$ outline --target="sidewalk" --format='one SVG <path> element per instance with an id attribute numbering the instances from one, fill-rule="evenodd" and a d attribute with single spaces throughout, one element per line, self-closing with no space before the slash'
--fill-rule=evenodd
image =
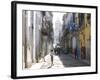
<path id="1" fill-rule="evenodd" d="M 50 68 L 51 69 L 64 68 L 64 66 L 62 62 L 59 57 L 60 56 L 54 55 L 54 60 L 53 64 L 55 65 L 51 66 L 51 59 L 50 54 L 49 54 L 45 56 L 45 61 L 44 63 L 42 59 L 38 62 L 40 63 L 37 63 L 33 64 L 31 68 L 29 69 L 49 69 Z"/>
<path id="2" fill-rule="evenodd" d="M 50 65 L 50 55 L 49 54 L 45 56 L 45 61 L 47 62 L 44 62 L 42 58 L 39 62 L 40 63 L 33 63 L 31 68 L 29 69 L 41 69 L 42 66 L 46 65 L 46 68 L 49 67 L 47 65 Z"/>
<path id="3" fill-rule="evenodd" d="M 54 57 L 52 58 L 54 58 L 53 62 L 53 66 L 51 66 L 51 59 L 50 55 L 48 55 L 44 58 L 46 59 L 46 63 L 40 67 L 42 68 L 40 69 L 50 69 L 48 68 L 53 69 L 57 68 L 55 69 L 60 68 L 64 68 L 64 66 L 58 55 L 54 55 Z"/>

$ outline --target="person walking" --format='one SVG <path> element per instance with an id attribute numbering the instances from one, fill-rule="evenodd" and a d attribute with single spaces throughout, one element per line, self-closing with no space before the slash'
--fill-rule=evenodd
<path id="1" fill-rule="evenodd" d="M 54 56 L 54 50 L 52 48 L 50 53 L 51 59 L 51 66 L 55 65 L 53 64 Z"/>
<path id="2" fill-rule="evenodd" d="M 77 52 L 76 47 L 76 37 L 74 35 L 72 41 L 73 41 L 72 44 L 73 49 L 73 53 L 75 57 L 75 60 L 77 58 L 77 54 L 76 50 Z"/>

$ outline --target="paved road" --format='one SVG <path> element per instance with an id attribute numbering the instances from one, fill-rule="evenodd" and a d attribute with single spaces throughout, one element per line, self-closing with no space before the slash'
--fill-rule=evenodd
<path id="1" fill-rule="evenodd" d="M 86 66 L 89 66 L 89 64 L 81 60 L 75 59 L 74 58 L 72 55 L 68 54 L 63 54 L 63 53 L 59 55 L 54 55 L 54 65 L 52 66 L 50 66 L 50 62 L 51 62 L 49 54 L 47 57 L 46 55 L 46 62 L 39 68 L 41 69 L 45 69 L 49 68 L 47 69 L 52 68 L 59 68 L 72 67 Z"/>

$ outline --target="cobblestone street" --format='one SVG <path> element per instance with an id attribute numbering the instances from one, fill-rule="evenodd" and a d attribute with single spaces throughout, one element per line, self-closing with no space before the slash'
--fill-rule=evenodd
<path id="1" fill-rule="evenodd" d="M 63 54 L 63 53 L 59 55 L 54 55 L 54 59 L 53 64 L 55 65 L 51 66 L 51 61 L 49 53 L 45 58 L 46 61 L 45 62 L 41 61 L 40 63 L 32 64 L 34 65 L 30 68 L 33 69 L 49 69 L 58 68 L 56 69 L 61 68 L 74 67 L 78 67 L 83 66 L 81 67 L 85 66 L 89 66 L 91 64 L 87 64 L 89 63 L 84 60 L 75 59 L 71 54 Z"/>

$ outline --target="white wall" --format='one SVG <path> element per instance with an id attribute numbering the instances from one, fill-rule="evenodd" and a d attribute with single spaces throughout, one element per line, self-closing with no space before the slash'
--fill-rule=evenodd
<path id="1" fill-rule="evenodd" d="M 0 80 L 11 80 L 10 75 L 11 69 L 11 65 L 10 67 L 11 63 L 11 3 L 10 5 L 11 1 L 10 3 L 11 0 L 0 0 Z M 100 13 L 100 0 L 32 0 L 30 1 L 44 2 L 57 3 L 76 4 L 93 5 L 99 5 L 99 15 Z M 100 73 L 98 74 L 85 75 L 69 76 L 59 77 L 55 77 L 41 78 L 44 80 L 100 80 Z M 42 80 L 39 78 L 35 78 L 35 80 Z M 98 29 L 99 31 L 100 29 L 100 23 Z M 100 14 L 99 17 L 98 15 L 99 19 L 98 21 L 100 21 Z M 98 41 L 100 41 L 100 37 L 97 39 L 99 39 Z M 99 58 L 100 56 L 100 55 L 99 53 L 98 56 Z M 99 62 L 99 67 L 100 67 L 100 63 Z M 100 52 L 100 48 L 99 51 L 98 53 Z M 99 59 L 98 61 L 100 61 L 100 58 Z M 100 35 L 100 30 L 99 33 Z M 99 42 L 97 43 L 100 44 Z M 100 68 L 99 69 L 100 72 Z M 27 80 L 29 80 L 28 78 Z M 33 80 L 32 78 L 31 80 Z"/>
<path id="2" fill-rule="evenodd" d="M 35 16 L 36 20 L 35 24 L 36 22 L 35 29 L 35 45 L 36 49 L 35 47 L 36 51 L 35 53 L 39 56 L 40 51 L 39 53 L 41 39 L 40 34 L 40 29 L 42 26 L 42 16 L 39 10 L 38 12 L 36 11 L 35 10 L 36 15 Z"/>

